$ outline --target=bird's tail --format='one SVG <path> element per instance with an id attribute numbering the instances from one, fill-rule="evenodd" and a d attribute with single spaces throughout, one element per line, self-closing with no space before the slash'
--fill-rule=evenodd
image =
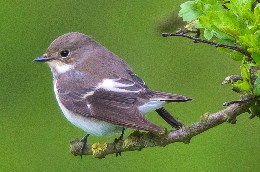
<path id="1" fill-rule="evenodd" d="M 150 100 L 156 100 L 170 102 L 184 102 L 192 100 L 190 97 L 188 97 L 180 95 L 168 93 L 156 91 L 150 90 L 151 92 L 149 93 L 151 97 L 150 96 Z"/>

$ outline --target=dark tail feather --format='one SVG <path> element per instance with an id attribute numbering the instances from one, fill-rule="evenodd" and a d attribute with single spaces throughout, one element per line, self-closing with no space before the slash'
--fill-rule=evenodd
<path id="1" fill-rule="evenodd" d="M 156 109 L 155 111 L 169 124 L 174 128 L 178 129 L 182 127 L 183 125 L 183 124 L 174 118 L 175 117 L 171 115 L 167 110 L 162 107 L 163 108 Z"/>
<path id="2" fill-rule="evenodd" d="M 156 91 L 151 91 L 151 96 L 150 100 L 158 100 L 162 101 L 175 102 L 184 102 L 192 100 L 191 98 L 185 96 L 174 94 L 162 92 Z"/>

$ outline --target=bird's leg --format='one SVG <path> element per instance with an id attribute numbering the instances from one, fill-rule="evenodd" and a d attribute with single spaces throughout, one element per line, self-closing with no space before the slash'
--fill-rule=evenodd
<path id="1" fill-rule="evenodd" d="M 162 107 L 162 108 L 157 109 L 155 110 L 166 122 L 174 128 L 178 129 L 182 127 L 183 125 L 183 124 L 175 119 L 167 110 Z"/>
<path id="2" fill-rule="evenodd" d="M 84 136 L 81 140 L 82 144 L 81 155 L 80 154 L 82 160 L 82 156 L 85 148 L 86 147 L 87 139 L 90 134 L 88 134 Z"/>
<path id="3" fill-rule="evenodd" d="M 121 140 L 123 140 L 123 136 L 124 134 L 125 128 L 123 128 L 121 134 L 118 138 L 115 138 L 113 143 L 114 145 L 115 147 L 117 143 Z M 121 157 L 121 152 L 116 152 L 116 158 L 119 154 Z"/>

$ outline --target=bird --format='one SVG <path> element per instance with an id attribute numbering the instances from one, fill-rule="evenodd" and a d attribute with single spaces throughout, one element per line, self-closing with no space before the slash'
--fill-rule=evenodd
<path id="1" fill-rule="evenodd" d="M 157 91 L 150 89 L 144 81 L 138 76 L 133 71 L 126 62 L 89 36 L 78 32 L 69 32 L 55 39 L 49 46 L 44 54 L 35 59 L 36 62 L 46 62 L 49 66 L 52 72 L 53 76 L 54 91 L 58 104 L 67 120 L 88 134 L 80 140 L 86 145 L 88 135 L 105 136 L 110 136 L 121 131 L 121 136 L 114 141 L 122 139 L 125 129 L 128 128 L 147 131 L 155 133 L 163 133 L 165 129 L 149 121 L 145 118 L 145 114 L 155 111 L 168 123 L 173 127 L 177 128 L 183 125 L 175 119 L 163 106 L 168 103 L 175 102 L 185 102 L 192 99 L 185 96 L 169 93 Z"/>

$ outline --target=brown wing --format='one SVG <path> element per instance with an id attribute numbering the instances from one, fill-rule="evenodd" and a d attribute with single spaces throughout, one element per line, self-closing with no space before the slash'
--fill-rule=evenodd
<path id="1" fill-rule="evenodd" d="M 122 126 L 127 128 L 131 128 L 139 130 L 144 130 L 156 132 L 161 132 L 164 130 L 160 127 L 159 127 L 145 119 L 143 115 L 139 112 L 138 107 L 137 101 L 138 97 L 138 94 L 128 93 L 115 92 L 103 90 L 104 89 L 99 89 L 91 96 L 89 96 L 87 101 L 91 104 L 91 116 L 94 118 L 106 121 L 107 122 Z"/>
<path id="2" fill-rule="evenodd" d="M 133 129 L 150 131 L 155 132 L 163 132 L 162 128 L 152 123 L 145 119 L 143 115 L 139 112 L 138 107 L 138 103 L 139 92 L 135 92 L 135 90 L 140 90 L 140 85 L 133 86 L 123 89 L 130 92 L 121 92 L 109 91 L 101 88 L 96 90 L 92 89 L 94 90 L 86 89 L 83 95 L 84 89 L 81 88 L 75 89 L 75 86 L 73 91 L 62 91 L 62 87 L 58 89 L 58 93 L 60 98 L 61 103 L 69 110 L 77 114 L 84 115 L 82 116 L 90 117 L 110 123 L 128 128 L 133 128 Z M 124 80 L 120 80 L 120 82 L 127 82 Z"/>
<path id="3" fill-rule="evenodd" d="M 137 83 L 144 88 L 148 88 L 148 87 L 145 82 L 132 71 L 131 70 L 127 70 L 127 71 L 135 83 Z"/>

